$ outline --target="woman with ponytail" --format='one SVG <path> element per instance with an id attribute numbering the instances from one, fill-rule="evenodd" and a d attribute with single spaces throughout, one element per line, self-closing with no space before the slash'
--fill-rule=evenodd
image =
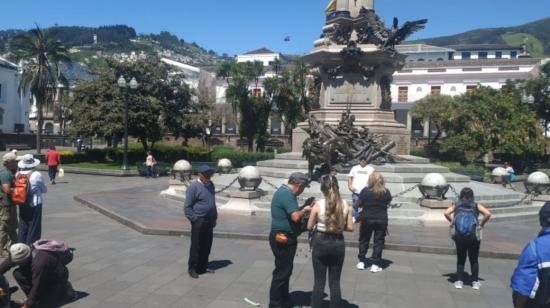
<path id="1" fill-rule="evenodd" d="M 385 188 L 384 179 L 380 173 L 375 171 L 369 178 L 367 187 L 361 191 L 358 202 L 358 207 L 362 207 L 359 243 L 359 262 L 356 267 L 360 270 L 365 270 L 366 256 L 371 238 L 374 233 L 371 272 L 375 273 L 382 271 L 381 263 L 382 257 L 382 252 L 384 248 L 388 224 L 388 208 L 392 200 L 389 190 Z"/>
<path id="2" fill-rule="evenodd" d="M 322 307 L 327 273 L 328 271 L 330 294 L 330 307 L 342 307 L 340 279 L 345 256 L 345 244 L 343 234 L 344 231 L 353 231 L 353 225 L 351 209 L 344 200 L 340 197 L 338 182 L 335 176 L 329 175 L 321 176 L 320 182 L 321 190 L 324 196 L 323 200 L 316 201 L 310 215 L 307 226 L 310 231 L 317 225 L 317 231 L 313 237 L 312 250 L 312 260 L 314 272 L 314 283 L 311 308 Z"/>

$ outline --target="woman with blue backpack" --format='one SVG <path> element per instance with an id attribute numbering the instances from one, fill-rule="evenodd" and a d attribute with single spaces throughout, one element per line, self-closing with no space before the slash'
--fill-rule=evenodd
<path id="1" fill-rule="evenodd" d="M 474 193 L 471 188 L 466 187 L 462 189 L 458 200 L 449 207 L 444 214 L 447 220 L 451 223 L 450 230 L 450 234 L 456 245 L 457 259 L 457 266 L 456 279 L 454 283 L 455 288 L 462 289 L 464 284 L 464 270 L 467 256 L 470 259 L 472 286 L 474 290 L 479 290 L 481 286 L 479 279 L 479 265 L 478 260 L 483 228 L 490 218 L 491 214 L 489 210 L 482 205 L 475 202 Z M 480 222 L 478 218 L 480 214 L 484 217 Z"/>

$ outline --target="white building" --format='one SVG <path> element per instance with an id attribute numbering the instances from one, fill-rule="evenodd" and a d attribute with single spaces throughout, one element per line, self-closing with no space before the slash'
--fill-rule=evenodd
<path id="1" fill-rule="evenodd" d="M 266 48 L 261 48 L 256 50 L 247 52 L 236 56 L 236 63 L 249 62 L 253 62 L 258 61 L 263 63 L 264 67 L 271 66 L 277 59 L 283 63 L 287 62 L 286 58 L 281 54 L 270 50 Z"/>
<path id="2" fill-rule="evenodd" d="M 0 133 L 22 133 L 29 132 L 29 95 L 20 95 L 18 90 L 20 77 L 19 67 L 15 64 L 10 62 L 5 59 L 0 57 Z"/>
<path id="3" fill-rule="evenodd" d="M 413 139 L 428 137 L 430 133 L 429 124 L 420 119 L 412 119 L 408 113 L 414 102 L 428 95 L 436 93 L 453 96 L 463 94 L 469 90 L 484 86 L 499 89 L 509 80 L 522 80 L 535 78 L 539 73 L 540 59 L 531 58 L 523 56 L 520 48 L 504 45 L 467 45 L 440 47 L 425 45 L 402 45 L 398 47 L 398 51 L 408 55 L 404 68 L 394 74 L 394 80 L 391 88 L 393 105 L 398 121 L 408 126 L 411 131 Z"/>

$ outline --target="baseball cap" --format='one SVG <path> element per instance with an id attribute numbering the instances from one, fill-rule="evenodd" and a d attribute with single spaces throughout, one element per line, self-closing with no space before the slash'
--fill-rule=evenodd
<path id="1" fill-rule="evenodd" d="M 204 164 L 206 165 L 202 165 L 198 168 L 197 172 L 203 174 L 212 174 L 216 171 L 210 167 L 211 166 Z"/>
<path id="2" fill-rule="evenodd" d="M 309 187 L 309 183 L 310 183 L 308 176 L 306 174 L 299 172 L 294 172 L 296 173 L 292 173 L 289 178 L 289 183 L 303 185 L 307 187 Z"/>
<path id="3" fill-rule="evenodd" d="M 17 160 L 17 156 L 16 154 L 12 152 L 9 152 L 4 155 L 3 156 L 3 162 L 11 161 L 15 161 Z"/>

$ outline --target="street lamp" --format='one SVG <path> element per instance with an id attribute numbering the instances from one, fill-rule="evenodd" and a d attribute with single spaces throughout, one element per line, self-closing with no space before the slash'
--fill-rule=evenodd
<path id="1" fill-rule="evenodd" d="M 128 151 L 128 95 L 129 89 L 135 90 L 139 86 L 135 78 L 132 78 L 128 84 L 125 78 L 121 75 L 118 80 L 117 83 L 119 87 L 124 93 L 124 143 L 123 162 L 121 170 L 125 171 L 129 170 L 127 161 Z"/>

